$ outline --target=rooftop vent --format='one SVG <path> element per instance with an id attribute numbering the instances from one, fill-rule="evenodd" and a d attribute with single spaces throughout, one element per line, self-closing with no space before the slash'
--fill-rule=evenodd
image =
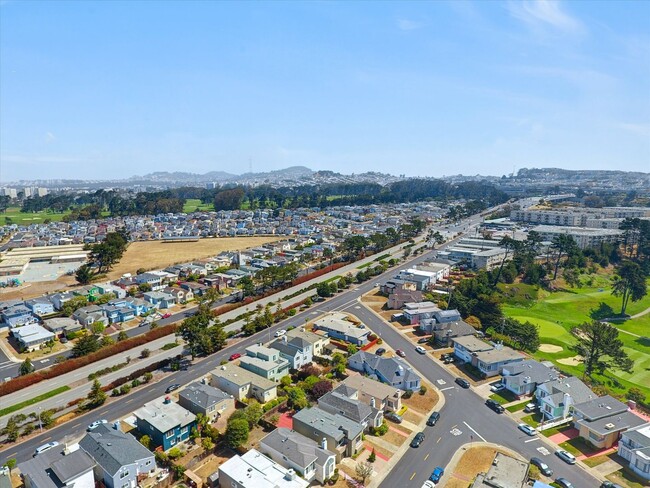
<path id="1" fill-rule="evenodd" d="M 605 429 L 610 430 L 614 428 L 616 426 L 612 423 L 608 423 L 604 425 Z"/>

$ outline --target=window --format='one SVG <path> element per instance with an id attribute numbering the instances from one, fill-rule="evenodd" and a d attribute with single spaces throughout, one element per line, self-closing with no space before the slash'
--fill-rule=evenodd
<path id="1" fill-rule="evenodd" d="M 128 488 L 130 484 L 128 482 L 123 484 L 122 484 L 121 488 Z"/>
<path id="2" fill-rule="evenodd" d="M 129 470 L 126 470 L 121 473 L 120 474 L 120 479 L 122 479 L 128 476 L 129 476 Z"/>
<path id="3" fill-rule="evenodd" d="M 147 460 L 145 464 L 147 466 L 149 466 L 151 464 L 151 460 Z"/>
<path id="4" fill-rule="evenodd" d="M 166 438 L 168 438 L 168 439 L 174 436 L 174 430 L 171 430 L 166 433 Z"/>
<path id="5" fill-rule="evenodd" d="M 188 432 L 188 428 L 187 426 L 183 428 L 182 428 L 180 432 L 181 432 L 181 435 L 186 434 Z"/>

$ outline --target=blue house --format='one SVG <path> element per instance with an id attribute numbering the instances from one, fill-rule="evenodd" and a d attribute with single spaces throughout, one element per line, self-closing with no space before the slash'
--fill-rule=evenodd
<path id="1" fill-rule="evenodd" d="M 156 291 L 144 293 L 144 297 L 145 301 L 149 302 L 157 308 L 161 309 L 165 309 L 170 307 L 176 304 L 176 297 L 172 294 Z"/>
<path id="2" fill-rule="evenodd" d="M 33 323 L 37 323 L 39 320 L 32 312 L 29 308 L 22 304 L 18 304 L 10 307 L 0 312 L 0 316 L 5 324 L 12 328 Z"/>
<path id="3" fill-rule="evenodd" d="M 152 439 L 154 446 L 161 446 L 165 451 L 188 439 L 191 431 L 197 425 L 195 415 L 171 400 L 168 396 L 164 398 L 160 398 L 145 404 L 134 412 L 137 422 L 137 428 L 140 433 L 148 435 Z"/>
<path id="4" fill-rule="evenodd" d="M 125 299 L 126 303 L 126 306 L 134 310 L 136 316 L 140 316 L 145 313 L 149 312 L 153 307 L 153 305 L 143 300 L 136 298 L 130 297 Z"/>
<path id="5" fill-rule="evenodd" d="M 50 300 L 45 297 L 41 297 L 25 301 L 25 306 L 31 310 L 33 314 L 40 316 L 48 315 L 54 313 L 54 304 Z"/>

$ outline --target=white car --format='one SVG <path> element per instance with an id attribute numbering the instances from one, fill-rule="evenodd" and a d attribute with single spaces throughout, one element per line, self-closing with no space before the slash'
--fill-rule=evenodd
<path id="1" fill-rule="evenodd" d="M 493 392 L 497 392 L 501 391 L 505 389 L 505 385 L 504 385 L 501 383 L 495 383 L 497 384 L 493 384 L 490 389 Z"/>
<path id="2" fill-rule="evenodd" d="M 51 441 L 51 442 L 45 444 L 35 449 L 34 456 L 36 456 L 42 453 L 59 445 L 59 442 L 55 441 Z"/>
<path id="3" fill-rule="evenodd" d="M 527 424 L 523 423 L 519 424 L 518 425 L 518 429 L 530 436 L 533 436 L 537 434 L 537 432 L 534 428 Z"/>
<path id="4" fill-rule="evenodd" d="M 283 329 L 276 331 L 275 334 L 274 334 L 276 338 L 279 337 L 286 335 L 286 330 Z"/>
<path id="5" fill-rule="evenodd" d="M 101 425 L 104 424 L 108 423 L 109 422 L 105 419 L 101 419 L 96 421 L 95 421 L 90 424 L 87 429 L 87 431 L 91 431 Z"/>
<path id="6" fill-rule="evenodd" d="M 426 354 L 426 349 L 421 346 L 416 346 L 415 350 L 419 353 L 422 354 Z"/>
<path id="7" fill-rule="evenodd" d="M 422 486 L 421 488 L 435 488 L 436 486 L 434 482 L 429 480 L 426 480 Z"/>

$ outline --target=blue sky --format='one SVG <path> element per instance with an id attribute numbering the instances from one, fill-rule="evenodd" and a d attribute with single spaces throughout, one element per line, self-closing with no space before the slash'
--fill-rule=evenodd
<path id="1" fill-rule="evenodd" d="M 251 160 L 254 172 L 299 165 L 348 173 L 374 170 L 406 175 L 504 174 L 525 166 L 650 171 L 650 2 L 547 2 L 284 2 L 74 2 L 1 0 L 0 5 L 0 181 L 42 178 L 112 178 L 158 171 L 210 171 L 247 172 Z"/>

